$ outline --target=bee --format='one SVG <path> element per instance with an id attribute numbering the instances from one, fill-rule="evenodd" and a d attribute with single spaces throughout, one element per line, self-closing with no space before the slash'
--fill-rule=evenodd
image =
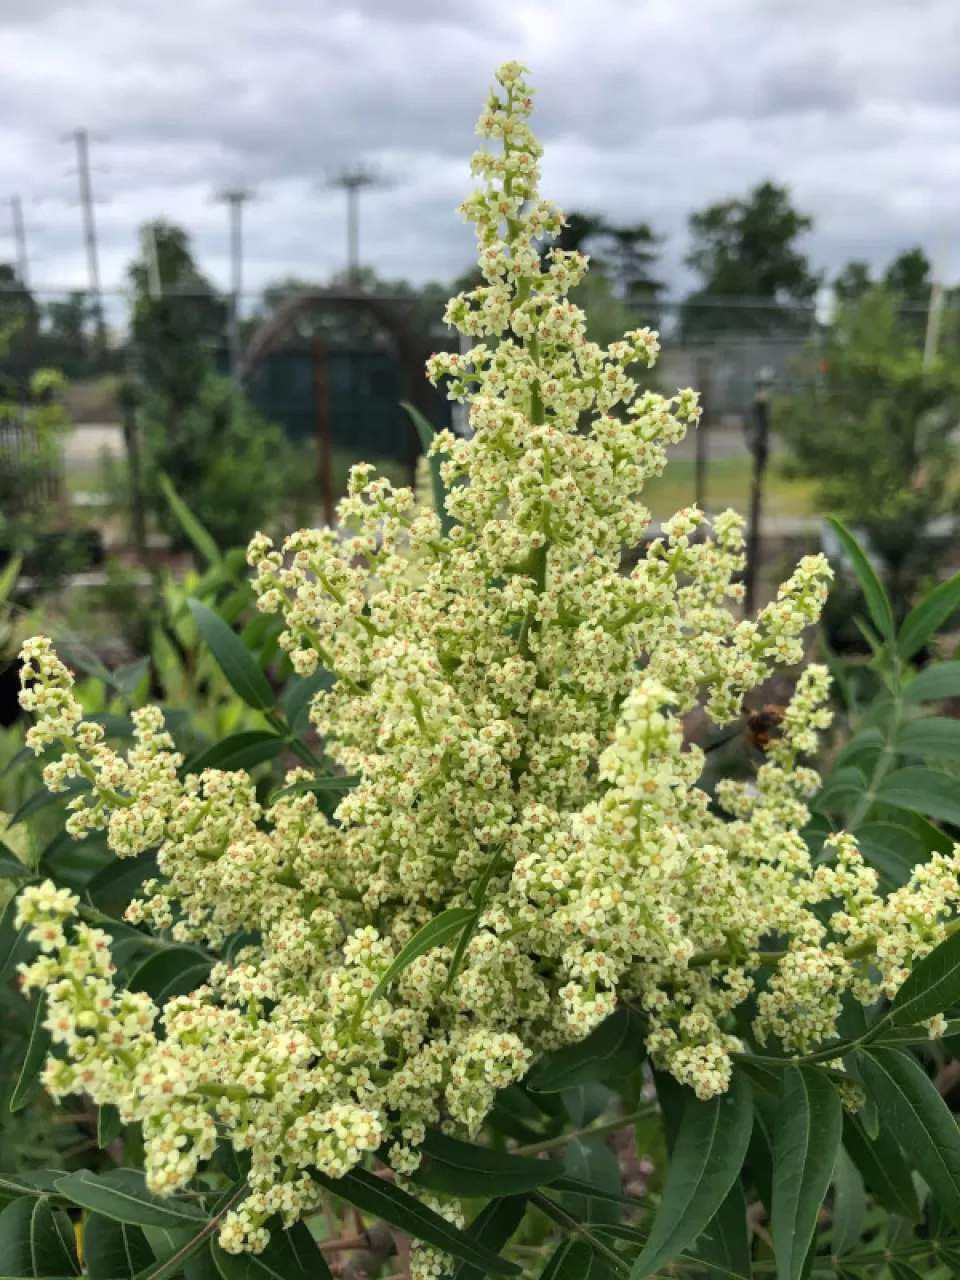
<path id="1" fill-rule="evenodd" d="M 774 730 L 782 724 L 786 711 L 785 706 L 769 704 L 760 709 L 748 714 L 747 723 L 746 741 L 761 750 L 765 750 L 770 744 Z"/>

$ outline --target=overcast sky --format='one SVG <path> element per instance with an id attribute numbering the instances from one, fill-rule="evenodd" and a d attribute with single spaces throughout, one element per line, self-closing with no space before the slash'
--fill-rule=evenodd
<path id="1" fill-rule="evenodd" d="M 22 195 L 36 286 L 81 287 L 87 280 L 71 148 L 62 135 L 81 127 L 91 130 L 103 283 L 119 286 L 142 220 L 163 215 L 189 228 L 203 268 L 223 286 L 228 280 L 226 212 L 210 200 L 215 187 L 242 182 L 256 187 L 261 198 L 248 208 L 246 276 L 251 289 L 286 273 L 322 280 L 344 263 L 345 225 L 342 194 L 323 188 L 324 175 L 359 159 L 379 166 L 392 183 L 362 201 L 361 258 L 388 278 L 448 279 L 470 264 L 471 233 L 452 211 L 468 188 L 474 124 L 494 67 L 508 57 L 528 62 L 537 90 L 536 129 L 546 146 L 544 191 L 564 207 L 596 211 L 623 221 L 647 220 L 666 236 L 664 271 L 674 290 L 685 288 L 686 217 L 691 209 L 740 192 L 767 176 L 790 185 L 798 205 L 817 219 L 806 247 L 815 265 L 833 270 L 855 255 L 883 265 L 898 249 L 919 243 L 935 257 L 945 221 L 952 225 L 951 277 L 960 277 L 960 0 L 476 0 L 0 0 L 0 196 Z M 13 255 L 8 206 L 0 206 L 0 261 Z"/>

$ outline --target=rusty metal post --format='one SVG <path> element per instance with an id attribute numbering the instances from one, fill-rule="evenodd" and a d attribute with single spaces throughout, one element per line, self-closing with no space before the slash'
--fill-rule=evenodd
<path id="1" fill-rule="evenodd" d="M 699 357 L 696 362 L 696 386 L 700 394 L 701 415 L 696 429 L 695 444 L 695 506 L 702 511 L 705 510 L 707 469 L 708 458 L 707 449 L 707 431 L 709 422 L 710 402 L 710 360 L 706 357 Z"/>
<path id="2" fill-rule="evenodd" d="M 314 341 L 314 386 L 319 475 L 324 523 L 330 528 L 334 526 L 333 456 L 329 407 L 328 354 L 326 343 L 320 339 Z"/>

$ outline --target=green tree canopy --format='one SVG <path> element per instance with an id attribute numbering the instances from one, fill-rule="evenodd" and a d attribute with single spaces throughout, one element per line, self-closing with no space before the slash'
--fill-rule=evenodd
<path id="1" fill-rule="evenodd" d="M 728 199 L 691 214 L 689 224 L 693 247 L 685 260 L 699 278 L 699 286 L 689 295 L 683 313 L 683 328 L 686 335 L 698 336 L 731 329 L 756 333 L 794 331 L 809 328 L 810 313 L 821 279 L 797 244 L 813 227 L 813 218 L 795 208 L 788 189 L 765 180 L 743 197 Z"/>
<path id="2" fill-rule="evenodd" d="M 960 451 L 953 439 L 960 419 L 960 370 L 954 361 L 938 359 L 927 369 L 913 328 L 901 313 L 899 294 L 878 285 L 857 300 L 841 305 L 825 338 L 806 352 L 794 394 L 774 403 L 774 426 L 790 447 L 794 472 L 815 481 L 820 509 L 834 513 L 864 532 L 883 565 L 897 611 L 903 613 L 920 576 L 934 569 L 944 542 L 931 531 L 931 522 L 957 510 Z"/>

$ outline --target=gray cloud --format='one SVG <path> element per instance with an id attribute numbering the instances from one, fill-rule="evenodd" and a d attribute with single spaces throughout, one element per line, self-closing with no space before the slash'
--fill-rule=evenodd
<path id="1" fill-rule="evenodd" d="M 508 56 L 528 60 L 538 89 L 536 127 L 546 144 L 545 190 L 562 204 L 650 222 L 668 236 L 664 264 L 674 288 L 684 286 L 685 220 L 690 210 L 771 176 L 792 186 L 798 204 L 817 218 L 807 246 L 816 264 L 832 270 L 852 255 L 884 259 L 915 242 L 934 252 L 943 218 L 956 205 L 960 160 L 955 141 L 960 123 L 960 12 L 954 0 L 761 0 L 592 0 L 461 0 L 286 0 L 278 6 L 250 0 L 6 0 L 0 8 L 0 196 L 19 192 L 26 201 L 36 282 L 59 288 L 84 283 L 84 258 L 64 132 L 82 126 L 108 139 L 94 144 L 96 188 L 112 202 L 98 208 L 105 280 L 119 284 L 141 220 L 163 214 L 189 227 L 206 270 L 226 280 L 226 219 L 210 192 L 226 182 L 253 182 L 264 198 L 249 208 L 247 279 L 253 287 L 284 273 L 323 277 L 341 265 L 344 239 L 342 198 L 322 185 L 325 174 L 358 157 L 379 164 L 393 185 L 366 197 L 362 213 L 362 255 L 385 274 L 419 280 L 456 275 L 473 255 L 470 234 L 451 211 L 467 188 L 473 125 L 494 66 Z"/>

